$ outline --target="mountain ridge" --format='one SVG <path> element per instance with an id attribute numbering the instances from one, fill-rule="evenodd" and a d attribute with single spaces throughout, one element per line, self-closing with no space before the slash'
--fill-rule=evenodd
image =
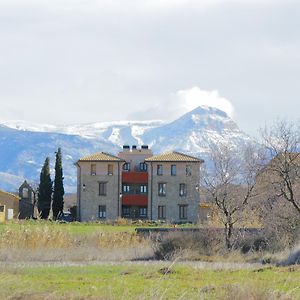
<path id="1" fill-rule="evenodd" d="M 139 145 L 148 144 L 155 154 L 168 151 L 175 151 L 184 152 L 190 155 L 197 156 L 205 160 L 209 159 L 208 153 L 209 145 L 220 142 L 229 144 L 234 147 L 239 147 L 251 141 L 250 137 L 240 130 L 235 122 L 224 112 L 216 108 L 205 106 L 200 106 L 176 119 L 169 123 L 157 120 L 151 121 L 132 121 L 100 122 L 59 126 L 40 124 L 13 121 L 0 123 L 0 188 L 12 191 L 17 189 L 19 184 L 25 179 L 37 183 L 39 179 L 39 172 L 46 156 L 51 156 L 52 160 L 51 166 L 53 174 L 54 154 L 58 147 L 62 148 L 64 172 L 66 191 L 74 192 L 76 188 L 76 170 L 74 163 L 81 157 L 94 152 L 103 151 L 116 154 L 124 144 Z"/>

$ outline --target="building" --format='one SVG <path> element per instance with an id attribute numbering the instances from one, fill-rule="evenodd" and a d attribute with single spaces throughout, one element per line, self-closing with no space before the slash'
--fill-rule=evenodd
<path id="1" fill-rule="evenodd" d="M 200 165 L 204 160 L 181 153 L 173 152 L 156 155 L 146 146 L 139 148 L 135 146 L 123 146 L 123 151 L 116 156 L 103 152 L 90 155 L 82 158 L 76 163 L 78 172 L 77 201 L 79 221 L 102 220 L 113 220 L 119 217 L 134 219 L 164 220 L 172 222 L 197 222 L 199 213 L 199 193 L 198 188 L 200 177 Z"/>
<path id="2" fill-rule="evenodd" d="M 19 188 L 19 195 L 20 199 L 19 206 L 19 219 L 28 219 L 33 217 L 34 213 L 34 207 L 36 200 L 36 193 L 35 191 L 29 183 L 25 180 Z"/>
<path id="3" fill-rule="evenodd" d="M 19 204 L 20 198 L 13 194 L 0 190 L 0 212 L 5 215 L 5 219 L 17 218 L 19 214 Z"/>

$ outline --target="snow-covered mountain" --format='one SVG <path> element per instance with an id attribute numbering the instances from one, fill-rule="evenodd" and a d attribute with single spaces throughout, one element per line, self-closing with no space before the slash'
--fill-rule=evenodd
<path id="1" fill-rule="evenodd" d="M 0 188 L 10 191 L 14 191 L 24 179 L 38 183 L 40 170 L 46 156 L 50 156 L 54 165 L 54 153 L 58 147 L 62 147 L 65 183 L 66 190 L 70 192 L 76 190 L 76 169 L 74 164 L 81 156 L 98 151 L 104 151 L 116 154 L 124 144 L 133 145 L 139 145 L 148 144 L 155 153 L 174 150 L 181 151 L 206 159 L 208 155 L 208 145 L 212 143 L 225 142 L 235 147 L 239 147 L 250 141 L 249 137 L 239 129 L 235 122 L 223 111 L 210 107 L 201 106 L 170 123 L 165 123 L 161 121 L 125 121 L 69 125 L 63 126 L 44 125 L 18 121 L 2 122 L 0 126 Z"/>

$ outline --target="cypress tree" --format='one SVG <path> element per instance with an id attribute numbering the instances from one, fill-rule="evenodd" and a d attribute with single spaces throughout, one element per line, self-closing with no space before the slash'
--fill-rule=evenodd
<path id="1" fill-rule="evenodd" d="M 52 204 L 53 218 L 56 220 L 60 212 L 63 212 L 64 203 L 64 199 L 63 172 L 62 165 L 61 148 L 58 148 L 58 150 L 56 153 L 55 174 L 54 187 L 53 200 Z"/>
<path id="2" fill-rule="evenodd" d="M 47 157 L 42 168 L 40 175 L 40 182 L 38 190 L 38 209 L 41 219 L 46 219 L 48 218 L 51 206 L 52 187 L 52 183 L 50 175 L 49 157 Z"/>

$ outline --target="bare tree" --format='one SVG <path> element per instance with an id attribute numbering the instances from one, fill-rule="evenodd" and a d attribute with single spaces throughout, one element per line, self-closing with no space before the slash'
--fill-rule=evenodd
<path id="1" fill-rule="evenodd" d="M 295 124 L 289 123 L 285 121 L 277 121 L 274 125 L 269 128 L 264 128 L 261 132 L 262 140 L 270 160 L 262 173 L 262 177 L 261 181 L 263 181 L 269 193 L 271 191 L 269 198 L 288 202 L 300 215 L 300 133 L 299 127 L 296 127 Z"/>
<path id="2" fill-rule="evenodd" d="M 203 187 L 206 191 L 208 195 L 215 204 L 221 221 L 224 226 L 225 241 L 227 249 L 231 249 L 233 245 L 232 241 L 233 237 L 233 231 L 235 224 L 241 220 L 245 208 L 249 203 L 250 199 L 256 196 L 255 185 L 256 187 L 256 176 L 261 167 L 261 161 L 260 152 L 252 146 L 247 146 L 243 149 L 233 149 L 226 145 L 210 146 L 210 157 L 212 164 L 206 171 L 203 177 Z"/>

